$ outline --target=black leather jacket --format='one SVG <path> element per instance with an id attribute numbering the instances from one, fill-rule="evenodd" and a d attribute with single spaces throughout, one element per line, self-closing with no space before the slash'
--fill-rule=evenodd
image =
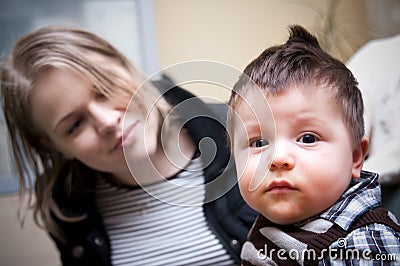
<path id="1" fill-rule="evenodd" d="M 256 212 L 249 208 L 241 197 L 237 184 L 236 173 L 230 153 L 226 143 L 226 135 L 224 126 L 225 120 L 220 118 L 203 102 L 190 93 L 178 87 L 163 92 L 164 96 L 171 104 L 175 105 L 182 120 L 187 121 L 185 125 L 197 146 L 204 150 L 199 140 L 212 139 L 217 147 L 217 153 L 211 163 L 204 168 L 205 178 L 207 183 L 218 178 L 218 186 L 206 186 L 206 199 L 215 199 L 203 205 L 207 222 L 211 229 L 221 241 L 223 245 L 235 260 L 240 264 L 240 251 L 248 232 L 256 217 Z M 106 232 L 102 223 L 102 219 L 96 208 L 95 197 L 93 190 L 85 192 L 66 195 L 63 188 L 64 181 L 60 180 L 53 190 L 53 196 L 58 205 L 65 211 L 69 213 L 80 214 L 86 213 L 88 217 L 78 222 L 65 222 L 55 219 L 67 238 L 67 243 L 63 243 L 53 238 L 59 250 L 63 265 L 110 265 L 110 243 Z M 215 195 L 223 195 L 218 197 Z"/>

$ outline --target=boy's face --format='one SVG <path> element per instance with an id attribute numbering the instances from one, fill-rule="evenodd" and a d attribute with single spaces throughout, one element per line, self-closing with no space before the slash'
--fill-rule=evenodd
<path id="1" fill-rule="evenodd" d="M 264 98 L 252 96 L 253 92 L 249 92 L 244 96 L 248 102 L 242 101 L 236 110 L 241 120 L 234 118 L 233 148 L 241 193 L 248 204 L 271 221 L 280 224 L 290 224 L 298 222 L 318 214 L 333 205 L 347 188 L 352 177 L 358 178 L 361 170 L 363 155 L 358 148 L 353 152 L 351 136 L 344 123 L 341 112 L 326 89 L 312 88 L 302 88 L 298 85 L 297 88 L 290 88 L 279 95 L 267 97 L 273 117 L 269 115 Z"/>

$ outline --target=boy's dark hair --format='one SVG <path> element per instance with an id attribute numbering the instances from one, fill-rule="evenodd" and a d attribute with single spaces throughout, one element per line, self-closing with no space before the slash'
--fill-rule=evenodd
<path id="1" fill-rule="evenodd" d="M 298 25 L 293 25 L 289 27 L 290 36 L 284 44 L 271 47 L 265 50 L 245 68 L 244 72 L 234 86 L 228 103 L 230 106 L 228 113 L 228 127 L 233 129 L 233 113 L 237 108 L 248 90 L 253 87 L 250 83 L 255 83 L 262 91 L 265 95 L 275 95 L 280 93 L 293 86 L 301 84 L 310 85 L 332 89 L 332 94 L 335 100 L 342 112 L 344 121 L 352 137 L 353 148 L 360 143 L 364 134 L 363 107 L 363 100 L 356 80 L 349 69 L 341 62 L 322 50 L 316 38 L 310 33 L 302 27 Z"/>

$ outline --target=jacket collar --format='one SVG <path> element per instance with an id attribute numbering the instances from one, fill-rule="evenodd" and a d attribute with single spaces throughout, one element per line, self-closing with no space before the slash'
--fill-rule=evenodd
<path id="1" fill-rule="evenodd" d="M 179 87 L 173 87 L 169 89 L 161 91 L 165 99 L 174 106 L 174 112 L 176 112 L 180 120 L 188 131 L 201 155 L 202 160 L 205 167 L 204 170 L 207 182 L 209 182 L 224 171 L 231 158 L 230 150 L 226 144 L 226 139 L 225 120 L 217 115 L 211 108 L 199 98 L 185 90 Z"/>

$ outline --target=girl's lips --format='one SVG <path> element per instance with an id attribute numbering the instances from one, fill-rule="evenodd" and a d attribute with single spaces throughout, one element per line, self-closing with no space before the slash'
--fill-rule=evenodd
<path id="1" fill-rule="evenodd" d="M 122 142 L 122 137 L 123 136 L 119 137 L 116 143 L 113 147 L 110 152 L 111 153 L 117 150 L 121 146 Z"/>
<path id="2" fill-rule="evenodd" d="M 123 131 L 122 137 L 121 135 L 116 142 L 116 143 L 111 151 L 111 152 L 115 152 L 114 151 L 129 145 L 135 141 L 136 139 L 135 133 L 135 129 L 137 122 L 136 122 Z"/>
<path id="3" fill-rule="evenodd" d="M 129 145 L 135 141 L 136 139 L 135 129 L 137 124 L 137 122 L 135 122 L 125 130 L 123 132 L 121 143 L 121 147 L 124 147 Z"/>

